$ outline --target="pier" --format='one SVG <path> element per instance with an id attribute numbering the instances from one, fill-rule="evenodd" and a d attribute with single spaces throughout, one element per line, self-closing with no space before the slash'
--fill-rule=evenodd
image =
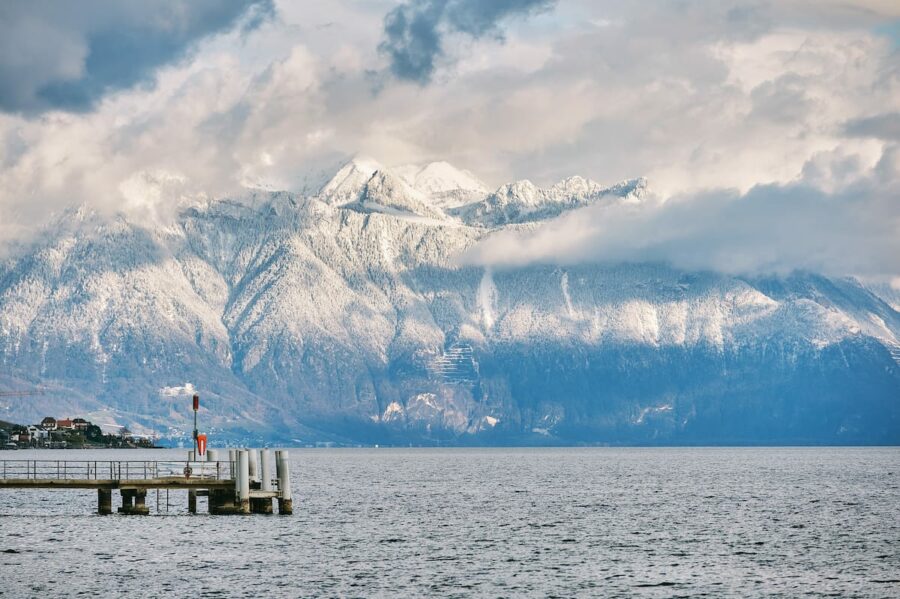
<path id="1" fill-rule="evenodd" d="M 112 514 L 113 492 L 118 490 L 122 500 L 117 512 L 129 515 L 149 515 L 146 497 L 149 490 L 188 490 L 188 512 L 197 513 L 197 497 L 207 496 L 209 514 L 274 514 L 273 502 L 277 502 L 279 515 L 292 515 L 292 498 L 290 480 L 289 451 L 274 450 L 274 477 L 272 453 L 269 449 L 249 449 L 229 450 L 228 460 L 219 460 L 219 450 L 210 449 L 205 452 L 206 459 L 196 460 L 192 451 L 186 460 L 156 461 L 0 460 L 0 489 L 95 489 L 98 497 L 97 514 Z"/>

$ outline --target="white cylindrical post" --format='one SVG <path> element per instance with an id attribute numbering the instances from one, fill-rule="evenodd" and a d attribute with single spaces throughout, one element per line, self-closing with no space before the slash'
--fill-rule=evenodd
<path id="1" fill-rule="evenodd" d="M 209 462 L 218 462 L 218 451 L 211 449 L 207 449 L 206 454 L 206 460 Z M 219 468 L 218 463 L 214 465 L 210 466 L 210 470 L 206 474 L 215 474 L 218 479 L 219 477 Z"/>
<path id="2" fill-rule="evenodd" d="M 258 482 L 260 480 L 259 473 L 259 467 L 258 460 L 259 454 L 258 450 L 254 449 L 248 449 L 249 467 L 249 473 L 250 481 L 254 482 Z"/>
<path id="3" fill-rule="evenodd" d="M 261 489 L 264 491 L 271 491 L 272 489 L 271 453 L 269 449 L 260 449 L 260 463 Z"/>
<path id="4" fill-rule="evenodd" d="M 276 466 L 279 490 L 279 514 L 286 515 L 292 514 L 292 500 L 290 474 L 290 459 L 288 450 L 276 450 Z"/>
<path id="5" fill-rule="evenodd" d="M 239 490 L 238 494 L 240 503 L 240 511 L 246 514 L 250 514 L 250 495 L 249 462 L 248 450 L 240 450 L 238 454 L 238 470 Z"/>
<path id="6" fill-rule="evenodd" d="M 233 476 L 236 480 L 238 478 L 236 474 L 236 450 L 232 449 L 229 449 L 229 460 L 230 464 L 229 467 L 232 478 Z"/>

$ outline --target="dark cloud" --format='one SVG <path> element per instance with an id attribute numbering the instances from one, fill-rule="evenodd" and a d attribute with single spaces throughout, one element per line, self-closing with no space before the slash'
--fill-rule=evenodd
<path id="1" fill-rule="evenodd" d="M 244 18 L 244 27 L 255 27 L 274 12 L 272 0 L 143 0 L 139 2 L 118 2 L 114 0 L 93 0 L 58 3 L 11 0 L 0 5 L 0 110 L 31 115 L 53 109 L 79 112 L 88 110 L 107 93 L 132 87 L 151 80 L 157 68 L 183 57 L 200 38 L 234 27 Z"/>
<path id="2" fill-rule="evenodd" d="M 492 35 L 501 38 L 500 22 L 515 16 L 526 16 L 552 7 L 556 0 L 412 0 L 391 10 L 384 18 L 384 39 L 378 49 L 389 57 L 391 72 L 398 78 L 425 84 L 430 81 L 435 69 L 436 60 L 443 55 L 443 36 L 448 33 L 460 33 L 476 38 Z"/>
<path id="3" fill-rule="evenodd" d="M 845 133 L 850 136 L 857 137 L 872 137 L 884 140 L 893 141 L 900 141 L 900 113 L 894 112 L 856 119 L 850 121 L 845 124 Z"/>

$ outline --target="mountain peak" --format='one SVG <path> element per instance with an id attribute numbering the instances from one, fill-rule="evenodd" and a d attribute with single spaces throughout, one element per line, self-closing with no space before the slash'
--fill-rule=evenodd
<path id="1" fill-rule="evenodd" d="M 432 204 L 444 209 L 458 206 L 484 197 L 488 192 L 487 186 L 469 171 L 458 168 L 444 161 L 435 161 L 422 166 L 414 165 L 405 165 L 396 169 L 399 174 L 415 189 L 429 198 Z"/>
<path id="2" fill-rule="evenodd" d="M 459 169 L 444 161 L 428 163 L 417 172 L 414 181 L 414 186 L 421 191 L 428 194 L 440 194 L 459 190 L 485 193 L 489 192 L 484 183 L 469 171 Z"/>
<path id="3" fill-rule="evenodd" d="M 356 201 L 343 204 L 347 208 L 363 212 L 377 212 L 402 217 L 414 216 L 442 220 L 446 217 L 441 210 L 430 205 L 422 194 L 410 186 L 403 178 L 387 169 L 375 171 L 358 193 Z"/>
<path id="4" fill-rule="evenodd" d="M 337 205 L 354 201 L 358 198 L 360 192 L 375 172 L 385 168 L 375 160 L 364 156 L 357 156 L 345 163 L 323 187 L 319 190 L 318 197 L 327 203 Z"/>

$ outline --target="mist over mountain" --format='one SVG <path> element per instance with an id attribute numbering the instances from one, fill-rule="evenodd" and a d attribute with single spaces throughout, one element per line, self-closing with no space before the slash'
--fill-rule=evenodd
<path id="1" fill-rule="evenodd" d="M 572 443 L 615 444 L 900 443 L 900 315 L 893 286 L 809 273 L 741 276 L 679 269 L 660 263 L 530 264 L 505 268 L 464 265 L 457 258 L 498 232 L 528 231 L 577 209 L 652 201 L 651 182 L 640 179 L 605 185 L 575 176 L 546 188 L 521 180 L 491 190 L 473 175 L 443 162 L 389 169 L 368 158 L 348 162 L 308 193 L 259 191 L 187 207 L 172 224 L 151 225 L 121 216 L 112 220 L 84 208 L 69 211 L 35 241 L 0 262 L 0 390 L 43 386 L 44 396 L 0 400 L 0 418 L 28 422 L 48 414 L 81 416 L 181 439 L 190 430 L 187 396 L 196 390 L 203 398 L 202 422 L 214 441 L 261 439 L 273 442 L 516 444 Z"/>

